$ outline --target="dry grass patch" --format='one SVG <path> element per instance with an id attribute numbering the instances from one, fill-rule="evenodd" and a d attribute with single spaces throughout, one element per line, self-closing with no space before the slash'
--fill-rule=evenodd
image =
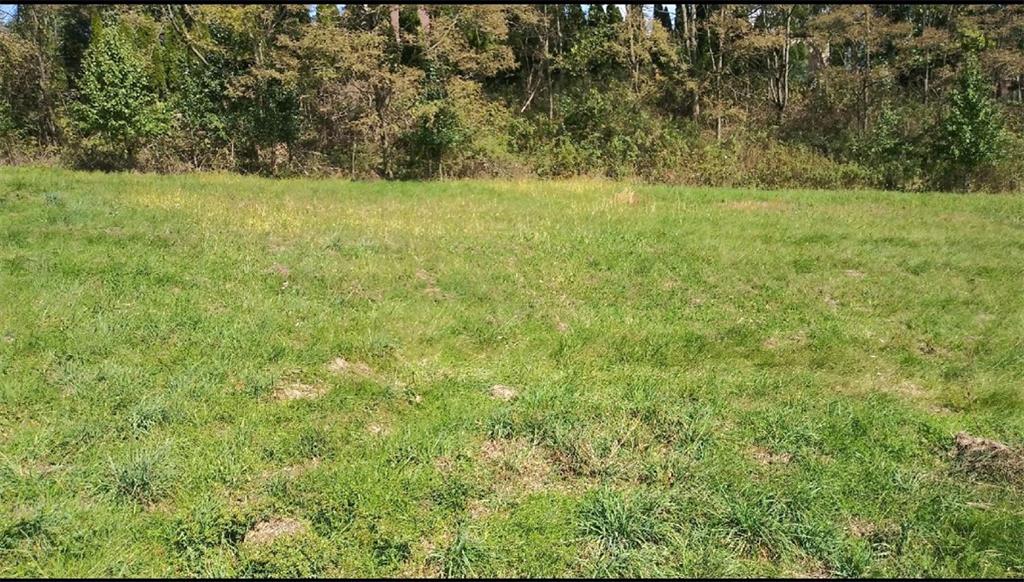
<path id="1" fill-rule="evenodd" d="M 793 205 L 788 202 L 777 200 L 741 200 L 724 203 L 725 207 L 732 210 L 736 210 L 748 212 L 788 212 L 793 209 Z"/>
<path id="2" fill-rule="evenodd" d="M 750 451 L 751 456 L 762 465 L 775 465 L 780 464 L 785 465 L 790 463 L 793 456 L 789 453 L 777 453 L 767 448 L 758 446 L 753 446 Z"/>
<path id="3" fill-rule="evenodd" d="M 498 400 L 507 401 L 512 400 L 518 396 L 518 392 L 514 389 L 504 385 L 498 384 L 490 387 L 490 393 L 491 397 Z"/>
<path id="4" fill-rule="evenodd" d="M 285 517 L 275 517 L 258 523 L 250 530 L 245 534 L 243 543 L 250 545 L 262 545 L 269 544 L 281 537 L 298 535 L 309 530 L 305 524 L 293 518 Z"/>
<path id="5" fill-rule="evenodd" d="M 612 203 L 618 205 L 635 206 L 648 203 L 651 201 L 650 196 L 639 194 L 630 188 L 626 188 L 619 191 L 612 196 Z"/>
<path id="6" fill-rule="evenodd" d="M 375 373 L 367 364 L 360 362 L 350 362 L 342 357 L 336 357 L 327 364 L 327 370 L 337 375 L 352 374 L 367 376 L 371 376 Z"/>
<path id="7" fill-rule="evenodd" d="M 511 496 L 543 490 L 556 485 L 556 473 L 549 457 L 543 449 L 520 438 L 509 440 L 501 440 L 493 439 L 485 441 L 482 445 L 479 453 L 482 461 L 495 472 L 494 487 L 502 496 Z"/>
<path id="8" fill-rule="evenodd" d="M 806 330 L 800 330 L 795 333 L 785 336 L 773 336 L 765 340 L 762 344 L 765 349 L 774 350 L 783 347 L 799 347 L 807 344 L 808 339 Z"/>
<path id="9" fill-rule="evenodd" d="M 426 285 L 424 292 L 429 295 L 436 298 L 443 298 L 447 296 L 437 285 L 436 277 L 430 273 L 422 269 L 418 269 L 415 274 L 417 279 L 425 283 Z"/>
<path id="10" fill-rule="evenodd" d="M 273 398 L 278 401 L 288 401 L 306 399 L 315 399 L 321 397 L 326 393 L 326 389 L 320 386 L 291 381 L 280 385 L 273 391 Z"/>

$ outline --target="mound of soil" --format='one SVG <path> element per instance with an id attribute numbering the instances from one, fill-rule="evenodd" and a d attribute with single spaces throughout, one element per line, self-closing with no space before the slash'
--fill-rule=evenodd
<path id="1" fill-rule="evenodd" d="M 1020 447 L 1014 447 L 992 440 L 973 436 L 965 432 L 960 432 L 955 436 L 954 447 L 951 453 L 955 465 L 966 472 L 985 478 L 998 478 L 1024 484 L 1024 450 Z"/>

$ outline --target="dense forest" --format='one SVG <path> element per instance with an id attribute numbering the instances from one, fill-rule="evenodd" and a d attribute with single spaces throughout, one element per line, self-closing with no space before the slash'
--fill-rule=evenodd
<path id="1" fill-rule="evenodd" d="M 1018 191 L 1024 186 L 1024 5 L 714 5 L 290 5 L 20 5 L 0 30 L 0 156 L 8 163 L 55 162 L 81 168 L 170 172 L 221 170 L 282 176 L 323 175 L 392 179 L 599 175 L 683 184 Z"/>

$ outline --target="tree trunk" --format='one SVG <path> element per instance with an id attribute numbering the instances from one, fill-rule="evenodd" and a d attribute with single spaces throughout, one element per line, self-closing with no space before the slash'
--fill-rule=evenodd
<path id="1" fill-rule="evenodd" d="M 865 6 L 865 22 L 866 30 L 863 43 L 865 54 L 866 67 L 862 75 L 861 104 L 861 129 L 863 133 L 867 131 L 867 124 L 869 104 L 870 100 L 869 95 L 869 86 L 871 70 L 871 51 L 870 40 L 871 6 Z"/>
<path id="2" fill-rule="evenodd" d="M 430 17 L 426 7 L 419 5 L 417 8 L 417 14 L 419 18 L 420 26 L 424 34 L 428 34 L 430 31 Z"/>
<path id="3" fill-rule="evenodd" d="M 714 63 L 714 55 L 712 55 L 712 61 L 715 68 L 716 84 L 716 140 L 720 143 L 722 139 L 723 113 L 723 89 L 722 85 L 723 69 L 723 57 L 724 49 L 723 40 L 725 28 L 725 14 L 726 6 L 721 6 L 719 13 L 718 54 L 717 64 Z"/>
<path id="4" fill-rule="evenodd" d="M 783 56 L 783 66 L 782 81 L 780 91 L 780 104 L 778 114 L 778 119 L 781 124 L 788 103 L 789 93 L 790 62 L 791 23 L 793 7 L 791 6 L 786 13 L 786 27 L 784 39 Z"/>
<path id="5" fill-rule="evenodd" d="M 550 26 L 550 21 L 548 18 L 548 6 L 544 4 L 544 14 L 545 20 L 543 48 L 544 70 L 547 91 L 549 120 L 554 118 L 553 106 L 554 101 L 553 94 L 553 85 L 551 73 Z"/>
<path id="6" fill-rule="evenodd" d="M 929 54 L 926 50 L 925 61 L 924 91 L 924 104 L 928 103 L 929 94 L 930 74 L 930 69 Z"/>
<path id="7" fill-rule="evenodd" d="M 400 43 L 401 42 L 400 33 L 400 5 L 394 4 L 390 6 L 390 23 L 394 34 L 395 42 Z"/>

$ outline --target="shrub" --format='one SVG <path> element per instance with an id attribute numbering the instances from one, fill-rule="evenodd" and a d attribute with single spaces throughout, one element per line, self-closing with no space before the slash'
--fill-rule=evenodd
<path id="1" fill-rule="evenodd" d="M 939 149 L 936 157 L 943 161 L 944 171 L 940 176 L 941 186 L 970 189 L 977 172 L 982 169 L 989 168 L 1002 157 L 1005 151 L 1005 142 L 1003 132 L 1003 121 L 989 92 L 988 83 L 983 77 L 976 57 L 969 53 L 956 79 L 956 84 L 949 97 L 948 109 L 941 126 L 942 137 L 937 143 Z"/>
<path id="2" fill-rule="evenodd" d="M 115 26 L 102 30 L 86 51 L 82 66 L 83 72 L 78 84 L 78 100 L 72 108 L 73 120 L 82 139 L 79 163 L 84 166 L 106 169 L 121 169 L 135 167 L 139 150 L 147 139 L 161 133 L 166 127 L 165 113 L 147 79 L 144 64 L 128 41 Z"/>

